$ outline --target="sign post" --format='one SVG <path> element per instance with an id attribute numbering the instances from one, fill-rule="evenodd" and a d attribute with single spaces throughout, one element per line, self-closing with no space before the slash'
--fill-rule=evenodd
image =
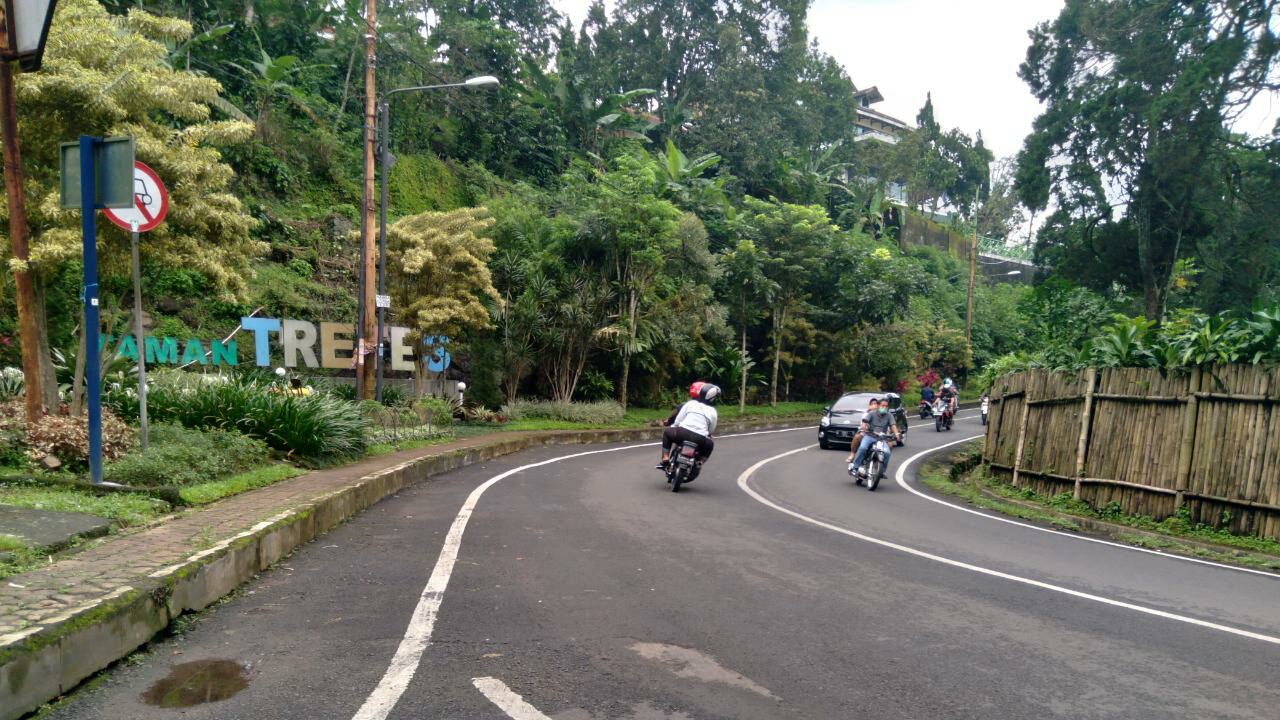
<path id="1" fill-rule="evenodd" d="M 139 160 L 134 163 L 133 184 L 133 206 L 121 209 L 107 209 L 104 213 L 110 222 L 131 233 L 131 260 L 134 296 L 134 326 L 137 362 L 140 433 L 140 446 L 143 453 L 147 450 L 149 434 L 147 408 L 147 402 L 145 334 L 143 320 L 140 268 L 139 233 L 152 230 L 164 220 L 168 209 L 168 198 L 166 189 L 155 172 Z"/>
<path id="2" fill-rule="evenodd" d="M 64 208 L 80 208 L 82 212 L 84 332 L 85 342 L 85 376 L 87 399 L 90 480 L 94 484 L 102 484 L 101 390 L 99 290 L 97 277 L 96 210 L 102 207 L 126 207 L 132 204 L 132 170 L 134 149 L 132 138 L 105 138 L 81 135 L 78 143 L 63 143 L 61 147 L 61 203 Z"/>

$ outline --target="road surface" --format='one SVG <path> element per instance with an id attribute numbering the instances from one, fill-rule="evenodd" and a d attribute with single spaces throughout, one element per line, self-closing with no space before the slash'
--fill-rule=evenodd
<path id="1" fill-rule="evenodd" d="M 547 447 L 464 469 L 406 490 L 303 548 L 184 631 L 111 670 L 52 714 L 51 718 L 446 719 L 667 720 L 727 718 L 1278 718 L 1280 702 L 1280 578 L 1072 537 L 947 504 L 914 483 L 925 453 L 982 432 L 970 410 L 950 433 L 916 426 L 893 458 L 891 476 L 874 494 L 853 485 L 844 473 L 843 452 L 818 450 L 813 429 L 719 438 L 714 458 L 697 481 L 673 495 L 653 467 L 653 447 Z"/>

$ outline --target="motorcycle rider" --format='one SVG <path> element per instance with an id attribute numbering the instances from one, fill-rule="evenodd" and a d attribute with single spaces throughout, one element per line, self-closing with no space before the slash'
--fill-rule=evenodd
<path id="1" fill-rule="evenodd" d="M 656 469 L 665 470 L 669 459 L 671 447 L 687 441 L 693 442 L 698 446 L 697 456 L 698 462 L 705 462 L 713 452 L 714 444 L 711 435 L 715 431 L 718 420 L 718 413 L 713 406 L 718 400 L 721 394 L 720 388 L 714 384 L 698 381 L 691 385 L 689 391 L 692 399 L 683 404 L 673 418 L 669 418 L 668 426 L 663 433 L 661 459 Z"/>
<path id="2" fill-rule="evenodd" d="M 945 378 L 943 386 L 939 394 L 942 399 L 946 402 L 947 407 L 953 415 L 956 414 L 958 402 L 958 390 L 951 378 Z"/>
<path id="3" fill-rule="evenodd" d="M 901 441 L 901 434 L 894 417 L 889 411 L 888 402 L 882 399 L 873 413 L 870 409 L 864 419 L 866 430 L 849 467 L 850 474 L 854 474 L 861 466 L 868 451 L 875 443 L 878 436 L 886 436 L 891 435 L 897 440 Z M 891 448 L 886 446 L 884 464 L 880 472 L 882 478 L 886 473 L 890 458 Z"/>
<path id="4" fill-rule="evenodd" d="M 879 398 L 872 398 L 868 403 L 868 407 L 863 416 L 859 424 L 859 428 L 852 439 L 850 445 L 850 454 L 846 461 L 851 464 L 855 453 L 867 431 L 867 420 L 871 415 L 876 414 L 881 402 Z"/>

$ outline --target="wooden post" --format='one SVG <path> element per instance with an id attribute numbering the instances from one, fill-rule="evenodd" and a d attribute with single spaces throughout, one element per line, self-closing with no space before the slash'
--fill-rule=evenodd
<path id="1" fill-rule="evenodd" d="M 22 167 L 19 146 L 13 70 L 11 63 L 0 60 L 0 133 L 2 137 L 4 178 L 8 206 L 9 228 L 13 274 L 15 282 L 15 300 L 21 346 L 22 367 L 24 376 L 26 421 L 32 424 L 44 414 L 42 376 L 40 372 L 39 331 L 36 320 L 36 300 L 32 275 L 29 265 L 28 228 L 23 189 Z M 0 12 L 0 23 L 4 15 Z"/>
<path id="2" fill-rule="evenodd" d="M 1030 397 L 1028 393 L 1023 395 L 1023 407 L 1019 423 L 1018 437 L 1013 465 L 1012 483 L 1014 487 L 1020 487 L 1020 470 L 1022 462 L 1027 425 L 1030 406 L 1029 401 Z"/>
<path id="3" fill-rule="evenodd" d="M 376 343 L 375 300 L 376 257 L 373 231 L 375 222 L 374 201 L 374 183 L 377 95 L 376 91 L 377 45 L 377 0 L 367 0 L 365 23 L 365 83 L 366 99 L 364 115 L 365 140 L 364 148 L 363 190 L 361 216 L 361 310 L 358 322 L 359 330 L 355 347 L 355 364 L 358 398 L 365 400 L 374 396 L 374 366 L 367 356 Z"/>
<path id="4" fill-rule="evenodd" d="M 1087 385 L 1084 397 L 1084 402 L 1081 419 L 1081 429 L 1078 441 L 1076 462 L 1074 478 L 1073 498 L 1078 501 L 1081 496 L 1081 479 L 1084 475 L 1088 445 L 1088 440 L 1091 428 L 1093 412 L 1093 403 L 1098 377 L 1098 372 L 1096 368 L 1091 367 L 1087 369 L 1086 378 Z"/>
<path id="5" fill-rule="evenodd" d="M 1190 377 L 1186 403 L 1184 413 L 1184 418 L 1178 463 L 1178 472 L 1176 486 L 1176 501 L 1175 509 L 1183 506 L 1185 493 L 1188 488 L 1194 455 L 1194 444 L 1198 414 L 1198 398 L 1197 394 L 1201 381 L 1201 368 L 1195 368 Z"/>

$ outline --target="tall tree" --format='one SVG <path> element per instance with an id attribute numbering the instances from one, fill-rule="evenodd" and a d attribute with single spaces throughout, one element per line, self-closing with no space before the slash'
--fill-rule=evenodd
<path id="1" fill-rule="evenodd" d="M 1276 0 L 1069 0 L 1057 19 L 1037 27 L 1020 74 L 1045 106 L 1019 156 L 1018 189 L 1025 205 L 1034 210 L 1044 209 L 1052 198 L 1063 217 L 1078 223 L 1086 240 L 1116 228 L 1133 239 L 1139 283 L 1148 317 L 1161 318 L 1175 263 L 1184 255 L 1196 231 L 1195 196 L 1202 183 L 1202 172 L 1232 144 L 1225 128 L 1259 93 L 1280 88 L 1276 73 L 1277 43 L 1273 26 L 1278 8 Z"/>

